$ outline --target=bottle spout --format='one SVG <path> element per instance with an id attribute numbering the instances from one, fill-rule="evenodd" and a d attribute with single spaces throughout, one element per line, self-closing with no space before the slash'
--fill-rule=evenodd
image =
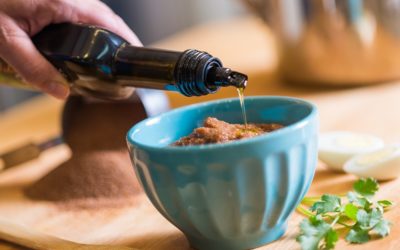
<path id="1" fill-rule="evenodd" d="M 232 72 L 228 78 L 231 84 L 229 84 L 238 88 L 242 88 L 242 89 L 246 88 L 248 79 L 248 76 L 239 72 L 233 71 Z"/>
<path id="2" fill-rule="evenodd" d="M 207 79 L 208 84 L 218 86 L 224 86 L 222 87 L 229 86 L 233 86 L 237 88 L 245 88 L 247 84 L 248 76 L 239 72 L 233 71 L 232 70 L 228 68 L 218 67 L 213 67 L 209 72 Z"/>

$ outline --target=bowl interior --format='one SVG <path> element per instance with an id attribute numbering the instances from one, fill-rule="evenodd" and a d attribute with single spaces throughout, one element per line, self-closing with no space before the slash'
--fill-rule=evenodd
<path id="1" fill-rule="evenodd" d="M 243 123 L 243 117 L 238 97 L 233 99 L 226 99 L 210 102 L 196 104 L 170 111 L 155 117 L 149 118 L 135 125 L 128 133 L 128 140 L 130 143 L 153 147 L 164 147 L 189 134 L 196 128 L 201 126 L 205 118 L 211 116 L 230 123 Z M 285 126 L 284 130 L 287 129 L 292 125 L 303 120 L 312 113 L 314 109 L 312 104 L 299 99 L 284 97 L 272 97 L 249 97 L 245 98 L 245 102 L 247 118 L 249 123 L 279 123 Z"/>

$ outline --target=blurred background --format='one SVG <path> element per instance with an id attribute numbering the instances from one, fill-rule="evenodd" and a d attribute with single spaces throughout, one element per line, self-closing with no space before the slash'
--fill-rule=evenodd
<path id="1" fill-rule="evenodd" d="M 144 45 L 148 45 L 152 43 L 195 25 L 213 21 L 227 19 L 246 14 L 246 10 L 241 2 L 237 0 L 220 0 L 216 1 L 210 0 L 170 0 L 166 1 L 162 0 L 132 0 L 128 1 L 124 0 L 102 0 L 108 5 L 118 14 L 121 16 L 140 38 Z M 7 87 L 0 86 L 0 112 L 18 103 L 37 95 L 38 93 L 27 91 L 14 89 Z"/>

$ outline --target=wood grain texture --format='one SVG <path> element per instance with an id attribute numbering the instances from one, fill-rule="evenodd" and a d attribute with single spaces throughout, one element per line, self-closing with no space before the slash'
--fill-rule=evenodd
<path id="1" fill-rule="evenodd" d="M 249 74 L 250 80 L 246 95 L 286 95 L 304 98 L 315 103 L 319 107 L 321 131 L 338 130 L 349 130 L 370 133 L 380 136 L 388 143 L 400 141 L 400 82 L 395 82 L 365 87 L 332 89 L 295 86 L 282 83 L 276 73 L 276 53 L 271 34 L 259 21 L 251 18 L 247 18 L 197 27 L 159 43 L 153 46 L 174 49 L 199 48 L 207 51 L 221 58 L 225 65 Z M 3 226 L 18 225 L 26 228 L 38 243 L 42 243 L 43 234 L 83 244 L 121 245 L 138 249 L 159 250 L 169 249 L 180 250 L 190 249 L 187 242 L 181 233 L 164 219 L 151 205 L 144 195 L 140 196 L 134 206 L 117 209 L 89 210 L 70 211 L 61 209 L 50 203 L 30 201 L 21 194 L 21 187 L 37 179 L 69 157 L 69 150 L 63 145 L 48 151 L 37 160 L 6 171 L 0 174 L 0 233 Z M 56 135 L 59 131 L 59 119 L 62 103 L 47 97 L 42 97 L 0 115 L 0 151 L 29 140 L 40 140 Z M 308 195 L 315 195 L 328 192 L 338 194 L 343 193 L 350 189 L 355 177 L 329 171 L 320 163 Z M 400 249 L 400 208 L 397 206 L 386 214 L 387 218 L 394 222 L 391 235 L 386 238 L 373 241 L 365 245 L 349 245 L 343 241 L 339 242 L 337 249 Z M 280 240 L 259 249 L 300 249 L 294 239 L 298 231 L 298 224 L 302 217 L 295 213 L 291 216 L 287 233 Z M 224 89 L 214 95 L 198 98 L 187 98 L 175 93 L 168 93 L 173 107 L 207 100 L 229 97 L 237 97 L 234 89 Z M 378 196 L 391 199 L 400 204 L 400 179 L 382 183 Z M 19 249 L 11 245 L 5 245 L 0 242 L 0 249 Z M 22 244 L 32 247 L 30 242 Z M 236 34 L 243 34 L 242 38 Z"/>

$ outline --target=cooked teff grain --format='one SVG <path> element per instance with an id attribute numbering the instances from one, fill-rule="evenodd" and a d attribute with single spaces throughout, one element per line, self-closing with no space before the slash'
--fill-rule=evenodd
<path id="1" fill-rule="evenodd" d="M 247 124 L 247 128 L 244 124 L 231 124 L 217 119 L 213 117 L 207 117 L 204 122 L 203 127 L 196 128 L 191 134 L 180 139 L 171 145 L 176 146 L 180 146 L 197 145 L 219 143 L 225 143 L 231 141 L 258 136 L 262 134 L 274 131 L 283 127 L 282 125 L 274 123 L 262 124 L 255 124 L 253 123 Z"/>

